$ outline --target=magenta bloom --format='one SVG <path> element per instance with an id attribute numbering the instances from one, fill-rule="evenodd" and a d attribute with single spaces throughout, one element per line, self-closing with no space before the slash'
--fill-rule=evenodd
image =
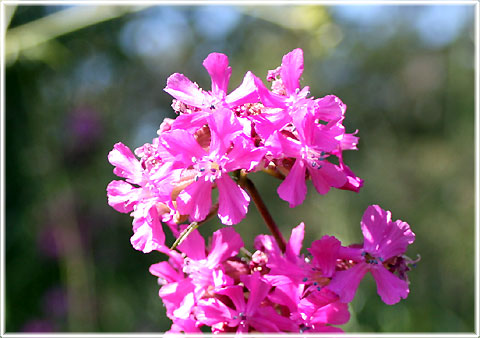
<path id="1" fill-rule="evenodd" d="M 341 244 L 339 240 L 332 236 L 324 236 L 319 240 L 314 241 L 308 250 L 313 257 L 308 261 L 300 253 L 304 236 L 304 223 L 300 223 L 298 226 L 292 229 L 291 236 L 287 245 L 285 254 L 283 255 L 271 236 L 261 235 L 256 238 L 255 243 L 255 247 L 266 252 L 268 257 L 267 267 L 270 269 L 269 274 L 264 277 L 273 285 L 276 286 L 288 284 L 302 284 L 309 285 L 308 291 L 318 291 L 327 284 L 336 271 L 337 259 L 340 259 L 340 252 Z"/>
<path id="2" fill-rule="evenodd" d="M 325 236 L 314 242 L 309 250 L 312 254 L 312 261 L 308 261 L 300 254 L 304 233 L 304 223 L 293 229 L 284 255 L 283 255 L 271 236 L 262 235 L 257 237 L 255 244 L 258 249 L 264 250 L 267 255 L 267 261 L 266 266 L 271 270 L 262 277 L 275 287 L 274 291 L 269 295 L 269 299 L 275 304 L 279 304 L 286 307 L 290 313 L 289 318 L 297 324 L 300 332 L 342 332 L 342 330 L 331 326 L 344 324 L 349 320 L 350 316 L 347 305 L 340 302 L 337 295 L 323 287 L 330 281 L 330 277 L 334 275 L 337 261 L 339 254 L 340 243 L 335 237 Z"/>
<path id="3" fill-rule="evenodd" d="M 356 149 L 358 138 L 350 134 L 345 134 L 345 129 L 342 123 L 347 106 L 337 97 L 331 94 L 319 99 L 309 97 L 309 87 L 300 87 L 300 78 L 303 72 L 303 50 L 295 49 L 283 57 L 281 66 L 275 70 L 269 72 L 268 80 L 273 80 L 272 91 L 268 90 L 257 77 L 255 81 L 260 98 L 264 106 L 269 108 L 262 114 L 249 117 L 255 123 L 255 131 L 263 138 L 267 149 L 282 173 L 288 172 L 287 177 L 277 190 L 280 197 L 290 203 L 290 207 L 294 207 L 302 203 L 307 191 L 305 179 L 310 177 L 318 193 L 326 194 L 331 187 L 349 190 L 358 191 L 364 183 L 343 163 L 342 150 Z M 284 158 L 295 159 L 293 166 L 282 170 L 282 162 Z M 337 156 L 339 160 L 339 166 L 327 161 L 328 156 Z"/>
<path id="4" fill-rule="evenodd" d="M 307 111 L 313 114 L 315 118 L 332 123 L 336 123 L 343 119 L 344 114 L 346 110 L 346 105 L 337 97 L 333 95 L 328 95 L 322 98 L 317 99 L 309 98 L 310 92 L 308 86 L 301 88 L 300 81 L 304 68 L 303 49 L 297 48 L 283 56 L 281 66 L 275 70 L 269 72 L 268 80 L 273 80 L 272 91 L 268 90 L 260 79 L 255 78 L 255 82 L 261 102 L 267 107 L 274 108 L 280 108 L 289 113 L 294 118 L 303 116 Z"/>
<path id="5" fill-rule="evenodd" d="M 207 251 L 205 241 L 198 231 L 193 231 L 177 248 L 182 252 L 183 256 L 175 251 L 165 250 L 164 252 L 170 256 L 169 262 L 161 262 L 150 266 L 150 272 L 159 278 L 159 282 L 163 285 L 158 293 L 166 307 L 168 316 L 172 319 L 188 319 L 197 301 L 208 293 L 232 284 L 234 280 L 225 274 L 223 263 L 237 254 L 243 245 L 243 241 L 233 228 L 223 228 L 213 233 L 211 244 Z M 174 322 L 179 325 L 186 322 Z"/>
<path id="6" fill-rule="evenodd" d="M 283 56 L 282 64 L 278 70 L 269 73 L 269 78 L 273 79 L 279 75 L 280 77 L 274 85 L 275 93 L 268 90 L 258 78 L 256 78 L 256 83 L 261 101 L 266 107 L 285 108 L 292 108 L 309 95 L 309 87 L 300 88 L 300 78 L 303 72 L 304 66 L 302 49 L 298 48 Z"/>
<path id="7" fill-rule="evenodd" d="M 409 292 L 408 281 L 401 279 L 389 270 L 389 260 L 393 259 L 405 253 L 408 245 L 414 242 L 415 236 L 408 224 L 400 220 L 393 222 L 391 219 L 391 213 L 382 209 L 377 205 L 373 205 L 368 207 L 364 214 L 361 222 L 361 226 L 364 237 L 364 243 L 363 248 L 356 250 L 351 250 L 351 259 L 358 261 L 355 266 L 344 271 L 337 272 L 328 286 L 328 288 L 338 294 L 342 302 L 350 302 L 353 298 L 360 282 L 364 275 L 370 270 L 377 284 L 377 291 L 381 298 L 385 303 L 390 305 L 399 302 L 401 298 L 406 298 Z"/>
<path id="8" fill-rule="evenodd" d="M 338 135 L 335 129 L 331 128 L 315 123 L 314 117 L 310 115 L 306 115 L 304 119 L 294 124 L 298 133 L 298 140 L 278 134 L 278 141 L 285 156 L 295 158 L 296 160 L 287 177 L 278 188 L 277 191 L 281 198 L 289 202 L 290 207 L 294 207 L 302 203 L 306 195 L 307 189 L 305 179 L 306 172 L 308 171 L 317 192 L 321 194 L 325 194 L 333 187 L 339 188 L 345 185 L 347 181 L 346 175 L 340 167 L 327 161 L 328 153 L 336 149 L 338 144 L 335 138 Z"/>
<path id="9" fill-rule="evenodd" d="M 211 239 L 211 246 L 207 252 L 205 246 L 205 241 L 198 231 L 193 232 L 191 236 L 189 235 L 185 240 L 178 248 L 181 251 L 187 256 L 184 262 L 183 270 L 193 281 L 197 288 L 205 289 L 211 285 L 215 285 L 215 277 L 211 272 L 222 269 L 222 263 L 228 259 L 238 254 L 239 251 L 244 245 L 243 241 L 239 234 L 231 227 L 227 227 L 215 231 Z"/>
<path id="10" fill-rule="evenodd" d="M 211 193 L 213 187 L 217 187 L 219 192 L 219 204 L 218 215 L 223 224 L 230 225 L 239 223 L 247 213 L 250 198 L 246 192 L 235 183 L 228 173 L 238 169 L 253 170 L 262 158 L 264 153 L 263 148 L 256 148 L 251 140 L 239 134 L 236 129 L 233 115 L 226 110 L 225 114 L 213 116 L 209 118 L 211 134 L 211 141 L 208 151 L 202 148 L 191 134 L 183 130 L 176 129 L 162 135 L 164 148 L 171 154 L 176 167 L 188 169 L 195 174 L 195 180 L 181 192 L 176 199 L 178 211 L 184 215 L 190 215 L 191 221 L 203 221 L 209 213 L 212 204 Z"/>
<path id="11" fill-rule="evenodd" d="M 233 305 L 233 308 L 214 298 L 200 301 L 196 313 L 196 315 L 200 322 L 210 326 L 216 326 L 225 330 L 224 325 L 235 329 L 237 333 L 247 333 L 251 329 L 260 332 L 293 332 L 298 331 L 296 324 L 287 318 L 278 314 L 272 306 L 263 303 L 266 299 L 271 287 L 262 280 L 258 272 L 255 272 L 251 275 L 245 276 L 242 279 L 249 291 L 248 300 L 245 299 L 243 287 L 238 285 L 230 286 L 217 291 L 218 294 L 228 297 Z"/>
<path id="12" fill-rule="evenodd" d="M 115 174 L 126 179 L 126 181 L 114 180 L 107 186 L 108 204 L 118 211 L 125 213 L 132 212 L 133 219 L 133 228 L 134 234 L 130 240 L 134 248 L 147 253 L 153 250 L 157 250 L 164 246 L 165 236 L 159 219 L 164 215 L 169 215 L 170 211 L 169 204 L 171 189 L 172 176 L 168 165 L 161 165 L 153 167 L 143 167 L 139 160 L 137 160 L 129 148 L 121 143 L 117 143 L 109 154 L 108 158 L 111 164 L 115 166 L 114 171 Z"/>
<path id="13" fill-rule="evenodd" d="M 189 130 L 193 128 L 198 128 L 206 123 L 206 118 L 214 111 L 218 108 L 232 108 L 247 103 L 254 103 L 258 101 L 258 96 L 254 80 L 255 76 L 250 72 L 247 72 L 241 85 L 231 93 L 227 95 L 228 86 L 232 70 L 228 65 L 228 57 L 220 53 L 212 53 L 204 60 L 203 65 L 208 72 L 211 78 L 211 91 L 205 91 L 199 88 L 197 84 L 190 81 L 185 75 L 177 73 L 172 74 L 167 80 L 167 85 L 165 91 L 183 103 L 189 106 L 197 109 L 189 113 L 178 116 L 173 125 L 173 129 L 180 129 Z"/>

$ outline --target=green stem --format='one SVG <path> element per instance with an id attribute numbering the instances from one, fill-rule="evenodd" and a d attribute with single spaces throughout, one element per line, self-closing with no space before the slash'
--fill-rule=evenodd
<path id="1" fill-rule="evenodd" d="M 201 225 L 205 223 L 210 220 L 213 216 L 217 214 L 218 208 L 218 203 L 212 207 L 212 208 L 210 212 L 204 220 L 200 222 L 192 222 L 178 237 L 175 241 L 170 249 L 171 250 L 173 250 L 185 240 L 191 232 L 198 228 Z"/>

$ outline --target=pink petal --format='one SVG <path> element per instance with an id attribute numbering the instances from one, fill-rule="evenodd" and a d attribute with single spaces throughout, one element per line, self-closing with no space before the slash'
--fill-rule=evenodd
<path id="1" fill-rule="evenodd" d="M 277 131 L 266 145 L 270 145 L 270 142 L 275 143 L 280 146 L 281 150 L 282 151 L 284 156 L 289 157 L 298 157 L 301 152 L 302 146 L 301 142 L 297 140 L 290 137 L 287 137 L 283 134 Z"/>
<path id="2" fill-rule="evenodd" d="M 212 85 L 212 93 L 218 98 L 223 98 L 227 92 L 229 81 L 231 75 L 232 69 L 228 65 L 229 61 L 227 56 L 223 54 L 219 53 L 210 53 L 204 61 L 203 65 L 207 70 L 211 77 Z"/>
<path id="3" fill-rule="evenodd" d="M 257 250 L 265 252 L 269 257 L 272 256 L 281 256 L 281 252 L 279 247 L 275 240 L 274 240 L 273 236 L 265 235 L 257 235 L 254 241 L 254 248 Z"/>
<path id="4" fill-rule="evenodd" d="M 248 206 L 250 201 L 250 198 L 247 193 L 234 182 L 227 174 L 223 174 L 217 181 L 217 185 L 219 197 L 219 206 L 218 215 L 223 224 L 228 225 L 238 224 L 245 216 L 248 210 Z"/>
<path id="5" fill-rule="evenodd" d="M 171 264 L 167 262 L 163 261 L 150 266 L 149 271 L 152 275 L 159 277 L 162 281 L 162 283 L 170 283 L 178 281 L 184 279 L 184 273 L 173 268 Z"/>
<path id="6" fill-rule="evenodd" d="M 298 332 L 299 330 L 298 326 L 293 321 L 288 318 L 277 313 L 275 309 L 271 306 L 262 306 L 254 316 L 248 318 L 248 324 L 252 327 L 259 332 Z"/>
<path id="7" fill-rule="evenodd" d="M 345 173 L 347 178 L 347 182 L 341 187 L 338 189 L 354 191 L 358 193 L 363 186 L 364 182 L 360 177 L 356 176 L 350 168 L 341 161 L 340 162 L 340 167 L 344 172 Z"/>
<path id="8" fill-rule="evenodd" d="M 182 243 L 178 245 L 178 249 L 185 254 L 189 258 L 193 260 L 202 260 L 206 258 L 205 245 L 205 240 L 200 234 L 198 230 L 194 230 L 184 239 Z"/>
<path id="9" fill-rule="evenodd" d="M 246 278 L 241 279 L 249 290 L 250 292 L 246 307 L 246 311 L 245 312 L 247 316 L 256 314 L 254 313 L 259 310 L 260 304 L 266 297 L 271 288 L 271 286 L 263 281 L 261 279 L 260 273 L 256 270 L 252 275 L 246 276 L 241 276 Z"/>
<path id="10" fill-rule="evenodd" d="M 174 156 L 177 161 L 181 161 L 185 164 L 189 164 L 193 163 L 192 158 L 202 158 L 206 153 L 200 146 L 192 134 L 184 130 L 177 129 L 166 133 L 162 134 L 162 144 L 169 153 Z"/>
<path id="11" fill-rule="evenodd" d="M 217 290 L 224 287 L 234 285 L 234 278 L 231 277 L 224 272 L 223 269 L 218 269 L 220 270 L 216 270 L 212 271 L 213 288 Z"/>
<path id="12" fill-rule="evenodd" d="M 233 285 L 235 286 L 229 286 L 225 288 L 218 290 L 216 293 L 227 296 L 231 299 L 234 305 L 237 312 L 244 312 L 246 307 L 245 297 L 244 295 L 243 286 L 237 285 Z"/>
<path id="13" fill-rule="evenodd" d="M 211 242 L 211 249 L 208 256 L 208 265 L 214 268 L 229 258 L 237 255 L 240 250 L 244 245 L 243 241 L 240 235 L 231 227 L 226 227 L 228 228 L 223 228 L 216 231 L 213 234 Z"/>
<path id="14" fill-rule="evenodd" d="M 333 332 L 338 333 L 343 333 L 344 331 L 340 328 L 339 328 L 332 326 L 314 325 L 311 330 L 307 331 L 310 332 L 318 332 L 329 333 Z M 340 335 L 339 337 L 341 337 Z"/>
<path id="15" fill-rule="evenodd" d="M 207 118 L 211 113 L 204 111 L 198 111 L 188 114 L 182 114 L 178 116 L 174 121 L 171 129 L 181 129 L 189 132 L 193 134 L 197 130 L 205 124 L 207 123 Z"/>
<path id="16" fill-rule="evenodd" d="M 239 122 L 235 114 L 230 109 L 219 108 L 208 117 L 208 122 L 211 132 L 211 137 L 210 152 L 216 154 L 220 157 L 226 152 L 231 145 L 231 140 L 242 133 L 242 126 Z"/>
<path id="17" fill-rule="evenodd" d="M 285 179 L 280 185 L 277 190 L 277 192 L 282 199 L 288 202 L 290 207 L 292 208 L 302 203 L 305 198 L 307 190 L 305 179 L 305 171 L 306 169 L 304 161 L 298 158 L 289 173 Z"/>
<path id="18" fill-rule="evenodd" d="M 302 313 L 309 318 L 309 324 L 324 324 L 341 325 L 346 323 L 350 318 L 350 314 L 348 309 L 348 305 L 340 302 L 335 299 L 325 304 L 318 305 L 315 300 L 311 293 L 309 296 L 301 300 L 298 305 L 298 310 Z"/>
<path id="19" fill-rule="evenodd" d="M 357 146 L 359 141 L 359 137 L 355 136 L 358 132 L 358 130 L 357 130 L 353 133 L 344 133 L 340 141 L 340 148 L 342 151 L 345 150 L 358 150 Z"/>
<path id="20" fill-rule="evenodd" d="M 168 256 L 169 258 L 168 262 L 176 269 L 180 271 L 182 271 L 184 264 L 184 259 L 183 255 L 179 252 L 175 250 L 169 250 L 171 249 L 167 247 L 163 247 L 158 250 L 158 251 Z"/>
<path id="21" fill-rule="evenodd" d="M 257 92 L 259 95 L 261 101 L 265 107 L 278 108 L 287 108 L 287 106 L 285 102 L 286 101 L 286 97 L 275 94 L 269 91 L 263 83 L 259 78 L 255 77 L 255 84 L 257 88 Z"/>
<path id="22" fill-rule="evenodd" d="M 269 256 L 269 261 L 267 267 L 271 269 L 269 274 L 264 276 L 264 279 L 268 281 L 272 286 L 277 286 L 287 284 L 297 284 L 301 283 L 306 275 L 305 271 L 309 268 L 306 263 L 300 265 L 297 258 L 297 262 L 288 261 L 284 259 L 272 259 L 271 260 Z"/>
<path id="23" fill-rule="evenodd" d="M 324 121 L 330 122 L 331 121 L 339 121 L 344 115 L 346 111 L 347 107 L 339 98 L 334 95 L 328 95 L 324 97 L 316 100 L 315 101 L 316 104 L 315 109 L 315 117 Z"/>
<path id="24" fill-rule="evenodd" d="M 128 147 L 123 144 L 119 142 L 115 144 L 113 149 L 108 155 L 108 159 L 111 164 L 115 166 L 113 172 L 118 176 L 126 178 L 128 182 L 136 184 L 140 184 L 142 181 L 143 170 L 141 164 L 136 158 Z"/>
<path id="25" fill-rule="evenodd" d="M 406 299 L 409 293 L 409 288 L 407 282 L 401 279 L 389 271 L 381 265 L 374 265 L 370 270 L 376 282 L 377 286 L 377 292 L 380 296 L 383 302 L 389 305 L 392 305 L 398 302 L 402 299 Z"/>
<path id="26" fill-rule="evenodd" d="M 309 295 L 309 301 L 316 305 L 318 307 L 322 307 L 334 302 L 338 301 L 338 295 L 326 288 L 322 288 L 320 291 L 314 292 Z"/>
<path id="27" fill-rule="evenodd" d="M 225 102 L 227 103 L 229 107 L 234 107 L 248 103 L 255 103 L 259 101 L 259 96 L 257 92 L 257 88 L 255 82 L 255 77 L 252 72 L 248 71 L 245 75 L 242 84 L 232 92 L 226 96 Z"/>
<path id="28" fill-rule="evenodd" d="M 196 324 L 197 322 L 194 318 L 190 317 L 185 319 L 178 318 L 174 318 L 173 321 L 172 325 L 170 330 L 166 332 L 166 336 L 170 333 L 201 333 L 202 331 L 198 328 Z"/>
<path id="29" fill-rule="evenodd" d="M 190 279 L 186 278 L 178 282 L 170 283 L 163 286 L 159 291 L 159 296 L 162 300 L 166 308 L 168 318 L 173 318 L 177 317 L 185 319 L 189 317 L 192 308 L 194 304 L 194 291 L 195 287 Z"/>
<path id="30" fill-rule="evenodd" d="M 308 251 L 312 254 L 313 258 L 313 265 L 321 270 L 323 277 L 330 277 L 334 274 L 336 266 L 336 262 L 339 255 L 339 250 L 341 243 L 339 240 L 332 236 L 324 236 L 319 240 L 314 241 Z"/>
<path id="31" fill-rule="evenodd" d="M 383 244 L 381 245 L 380 254 L 385 260 L 391 257 L 401 255 L 406 252 L 408 245 L 413 243 L 415 239 L 415 234 L 411 230 L 409 224 L 400 220 L 394 222 L 390 222 L 385 230 Z"/>
<path id="32" fill-rule="evenodd" d="M 167 80 L 167 85 L 164 91 L 165 91 L 180 101 L 188 105 L 196 107 L 202 107 L 206 104 L 207 100 L 204 92 L 195 84 L 190 81 L 187 77 L 182 74 L 174 73 Z"/>
<path id="33" fill-rule="evenodd" d="M 303 288 L 302 288 L 297 285 L 292 283 L 285 284 L 276 286 L 272 293 L 268 295 L 269 300 L 274 303 L 288 307 L 289 311 L 293 312 L 297 309 L 301 296 L 303 292 Z"/>
<path id="34" fill-rule="evenodd" d="M 262 114 L 254 115 L 249 117 L 250 120 L 253 121 L 256 133 L 263 139 L 267 140 L 271 135 L 280 130 L 287 124 L 291 121 L 291 117 L 287 114 L 285 110 L 276 110 L 272 109 L 270 110 L 276 112 L 266 112 Z"/>
<path id="35" fill-rule="evenodd" d="M 382 209 L 377 205 L 372 205 L 367 208 L 362 218 L 361 226 L 364 237 L 364 250 L 374 255 L 379 255 L 385 260 L 391 257 L 403 254 L 405 252 L 408 245 L 414 242 L 415 236 L 408 224 L 399 220 L 395 222 L 391 222 L 391 213 Z"/>
<path id="36" fill-rule="evenodd" d="M 288 243 L 287 244 L 285 254 L 286 258 L 295 263 L 300 253 L 300 251 L 302 247 L 302 243 L 304 238 L 305 226 L 303 222 L 301 222 L 298 226 L 293 229 L 292 230 L 290 238 Z"/>
<path id="37" fill-rule="evenodd" d="M 317 150 L 321 150 L 327 152 L 332 152 L 339 147 L 339 141 L 336 139 L 341 136 L 342 136 L 343 130 L 338 128 L 328 127 L 320 124 L 316 124 L 316 123 L 312 121 L 311 128 L 312 129 L 311 134 L 311 144 L 315 146 Z"/>
<path id="38" fill-rule="evenodd" d="M 319 124 L 315 122 L 315 119 L 308 109 L 302 105 L 302 106 L 294 108 L 290 113 L 292 117 L 292 121 L 297 130 L 298 138 L 302 144 L 313 145 L 317 148 L 316 140 L 314 140 L 313 135 L 314 130 L 320 128 Z"/>
<path id="39" fill-rule="evenodd" d="M 165 242 L 165 236 L 158 214 L 157 210 L 155 206 L 154 206 L 149 209 L 147 217 L 138 220 L 134 220 L 134 224 L 135 232 L 131 239 L 131 245 L 137 250 L 145 252 L 143 253 L 148 253 L 159 248 L 164 246 Z"/>
<path id="40" fill-rule="evenodd" d="M 344 303 L 338 302 L 334 302 L 318 309 L 313 316 L 311 322 L 315 324 L 321 323 L 323 324 L 340 325 L 344 324 L 348 322 L 350 318 L 350 313 L 348 309 L 348 305 Z"/>
<path id="41" fill-rule="evenodd" d="M 281 78 L 284 85 L 286 89 L 288 94 L 293 95 L 300 86 L 299 80 L 303 72 L 303 52 L 301 48 L 297 48 L 284 56 L 282 60 L 281 71 Z"/>
<path id="42" fill-rule="evenodd" d="M 365 263 L 359 263 L 352 267 L 343 271 L 337 271 L 327 288 L 328 289 L 336 293 L 340 297 L 340 301 L 344 303 L 348 303 L 352 301 L 354 297 L 360 282 L 370 267 L 370 265 Z"/>
<path id="43" fill-rule="evenodd" d="M 391 213 L 382 209 L 377 205 L 370 205 L 366 210 L 363 215 L 361 223 L 361 227 L 364 238 L 364 250 L 372 254 L 377 254 L 380 248 L 380 244 L 383 240 L 384 231 L 390 221 L 391 223 Z"/>
<path id="44" fill-rule="evenodd" d="M 193 221 L 200 221 L 204 220 L 210 211 L 210 208 L 212 204 L 211 197 L 212 184 L 210 181 L 206 181 L 200 178 L 200 180 L 189 185 L 179 194 L 176 200 L 178 211 L 183 215 L 190 215 L 190 219 Z"/>
<path id="45" fill-rule="evenodd" d="M 321 161 L 316 164 L 322 166 L 314 168 L 308 166 L 313 183 L 318 193 L 322 194 L 326 194 L 330 189 L 330 187 L 340 188 L 345 184 L 347 180 L 345 174 L 340 168 L 333 164 L 327 161 Z"/>
<path id="46" fill-rule="evenodd" d="M 180 306 L 173 311 L 173 317 L 176 318 L 186 319 L 186 318 L 190 317 L 191 314 L 196 300 L 194 291 L 186 294 Z"/>
<path id="47" fill-rule="evenodd" d="M 198 303 L 196 307 L 194 312 L 197 319 L 200 323 L 210 326 L 223 322 L 228 322 L 232 319 L 234 311 L 228 307 L 222 302 L 215 298 L 208 298 L 206 299 L 201 299 Z"/>
<path id="48" fill-rule="evenodd" d="M 300 283 L 305 276 L 305 270 L 294 264 L 284 260 L 283 265 L 277 264 L 268 264 L 267 267 L 271 268 L 270 273 L 262 277 L 272 286 L 279 287 L 287 285 L 296 285 Z"/>
<path id="49" fill-rule="evenodd" d="M 130 184 L 123 181 L 111 181 L 107 187 L 108 204 L 116 210 L 123 213 L 127 213 L 133 210 L 133 206 L 139 201 L 142 190 L 141 188 L 135 188 Z"/>
<path id="50" fill-rule="evenodd" d="M 359 262 L 364 261 L 364 257 L 362 255 L 363 251 L 363 247 L 347 247 L 341 246 L 339 249 L 339 258 L 343 260 L 352 260 L 356 262 Z"/>
<path id="51" fill-rule="evenodd" d="M 265 148 L 262 147 L 256 148 L 253 143 L 250 139 L 243 136 L 239 136 L 233 140 L 233 148 L 228 154 L 229 161 L 224 166 L 226 170 L 230 172 L 239 169 L 245 169 L 249 171 L 253 170 L 261 161 L 265 153 Z"/>

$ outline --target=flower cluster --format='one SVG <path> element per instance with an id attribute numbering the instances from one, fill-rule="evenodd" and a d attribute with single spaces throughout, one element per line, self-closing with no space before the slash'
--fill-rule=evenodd
<path id="1" fill-rule="evenodd" d="M 165 91 L 174 97 L 172 107 L 178 116 L 174 119 L 165 118 L 151 144 L 147 143 L 133 152 L 122 143 L 117 143 L 108 156 L 116 175 L 125 179 L 112 181 L 107 187 L 108 203 L 119 212 L 130 213 L 133 218 L 133 235 L 130 240 L 134 248 L 143 252 L 160 251 L 170 259 L 152 266 L 149 272 L 159 277 L 161 298 L 173 323 L 171 332 L 198 332 L 201 327 L 211 327 L 213 332 L 337 332 L 342 330 L 333 325 L 343 325 L 349 318 L 348 306 L 363 276 L 370 271 L 376 280 L 379 294 L 385 303 L 394 304 L 409 293 L 406 273 L 413 262 L 403 255 L 408 245 L 414 241 L 414 236 L 406 222 L 391 222 L 390 214 L 377 206 L 370 206 L 366 211 L 361 224 L 365 240 L 363 245 L 344 247 L 336 237 L 325 236 L 313 242 L 306 257 L 300 253 L 304 234 L 304 223 L 293 229 L 290 240 L 286 244 L 270 216 L 264 218 L 273 236 L 259 235 L 255 242 L 255 252 L 251 255 L 245 248 L 241 238 L 232 227 L 222 228 L 214 233 L 208 248 L 196 227 L 216 215 L 227 226 L 238 224 L 246 215 L 251 197 L 264 214 L 268 213 L 247 176 L 254 172 L 262 171 L 279 178 L 278 195 L 292 208 L 304 202 L 307 191 L 307 181 L 311 180 L 316 191 L 325 195 L 331 187 L 358 192 L 364 183 L 344 162 L 343 150 L 357 150 L 358 138 L 355 133 L 346 133 L 343 123 L 347 107 L 338 97 L 331 95 L 316 99 L 310 95 L 308 87 L 301 87 L 300 80 L 303 70 L 303 50 L 295 49 L 284 56 L 279 67 L 268 72 L 267 81 L 271 83 L 271 90 L 251 72 L 246 73 L 240 86 L 228 94 L 228 85 L 232 71 L 226 55 L 218 53 L 209 54 L 202 64 L 211 77 L 211 90 L 203 90 L 183 74 L 175 73 L 168 78 Z M 164 226 L 168 227 L 177 240 L 171 249 L 165 243 Z M 218 190 L 218 201 L 211 201 L 214 188 Z"/>
<path id="2" fill-rule="evenodd" d="M 198 222 L 203 220 L 213 211 L 211 196 L 212 189 L 218 189 L 218 216 L 224 225 L 238 224 L 246 216 L 250 198 L 243 188 L 231 177 L 238 178 L 240 174 L 262 170 L 284 179 L 277 189 L 279 196 L 293 207 L 302 203 L 306 194 L 306 179 L 311 178 L 315 189 L 321 194 L 327 193 L 331 187 L 358 191 L 363 183 L 343 162 L 342 150 L 355 149 L 359 138 L 346 132 L 342 122 L 347 108 L 338 97 L 331 95 L 318 99 L 309 96 L 308 87 L 300 88 L 299 80 L 303 70 L 303 52 L 298 48 L 283 57 L 282 65 L 269 73 L 268 78 L 272 83 L 272 91 L 268 90 L 260 79 L 248 71 L 238 88 L 227 95 L 227 88 L 231 72 L 227 56 L 217 53 L 210 54 L 203 63 L 211 77 L 211 91 L 201 89 L 182 74 L 176 73 L 168 78 L 165 90 L 175 98 L 172 106 L 179 115 L 175 120 L 165 119 L 152 143 L 146 144 L 135 151 L 139 161 L 123 143 L 117 143 L 109 155 L 109 162 L 115 166 L 114 173 L 127 181 L 112 181 L 107 188 L 110 206 L 121 212 L 132 212 L 134 234 L 132 241 L 134 248 L 147 252 L 157 249 L 164 244 L 164 235 L 158 219 L 169 224 L 175 234 L 179 231 L 176 225 L 187 219 Z M 335 157 L 338 164 L 330 160 Z"/>
<path id="3" fill-rule="evenodd" d="M 407 223 L 400 221 L 392 222 L 390 213 L 375 205 L 366 210 L 361 223 L 364 240 L 364 244 L 345 247 L 335 237 L 325 236 L 311 244 L 308 256 L 301 255 L 301 250 L 304 233 L 304 223 L 294 228 L 284 254 L 271 235 L 258 235 L 254 244 L 256 251 L 252 254 L 245 251 L 241 237 L 231 227 L 218 230 L 213 234 L 210 247 L 206 249 L 203 239 L 196 229 L 178 246 L 179 251 L 165 251 L 170 261 L 151 265 L 150 272 L 159 278 L 160 290 L 159 295 L 166 307 L 167 314 L 173 321 L 171 332 L 201 332 L 199 327 L 210 326 L 213 332 L 342 332 L 337 326 L 346 323 L 350 317 L 347 303 L 351 302 L 362 277 L 370 270 L 376 281 L 378 293 L 385 304 L 395 304 L 402 298 L 406 298 L 409 292 L 408 281 L 406 274 L 413 262 L 403 255 L 415 238 Z"/>

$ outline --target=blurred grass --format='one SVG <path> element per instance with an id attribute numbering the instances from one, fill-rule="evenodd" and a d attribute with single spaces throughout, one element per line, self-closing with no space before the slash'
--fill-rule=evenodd
<path id="1" fill-rule="evenodd" d="M 324 234 L 335 235 L 346 245 L 361 241 L 360 220 L 367 205 L 378 204 L 409 224 L 418 237 L 407 254 L 423 256 L 417 268 L 410 273 L 411 293 L 407 299 L 390 308 L 379 300 L 372 279 L 363 281 L 351 306 L 352 320 L 343 328 L 349 332 L 472 332 L 474 320 L 474 120 L 473 7 L 466 5 L 457 34 L 448 43 L 433 45 L 416 28 L 430 12 L 430 6 L 265 6 L 243 7 L 215 6 L 158 6 L 68 33 L 18 56 L 6 69 L 5 159 L 6 175 L 6 327 L 8 332 L 28 330 L 123 332 L 163 332 L 170 327 L 159 298 L 157 280 L 147 272 L 150 265 L 166 258 L 158 253 L 144 255 L 130 247 L 131 217 L 116 212 L 106 204 L 106 184 L 115 178 L 105 156 L 118 140 L 133 148 L 151 141 L 163 117 L 175 117 L 170 109 L 171 97 L 162 91 L 169 74 L 180 71 L 204 88 L 209 88 L 209 77 L 200 64 L 207 54 L 213 51 L 228 53 L 233 70 L 231 88 L 237 87 L 247 69 L 262 77 L 280 64 L 282 55 L 298 46 L 305 50 L 305 70 L 301 84 L 309 86 L 314 97 L 337 94 L 348 106 L 345 124 L 349 133 L 359 129 L 359 151 L 346 153 L 346 162 L 366 183 L 359 194 L 334 189 L 325 196 L 316 195 L 310 183 L 306 202 L 293 210 L 275 194 L 279 181 L 260 173 L 251 176 L 286 237 L 301 220 L 306 223 L 305 247 Z M 11 20 L 11 29 L 65 9 L 61 6 L 19 6 Z M 267 231 L 252 203 L 247 219 L 236 227 L 250 250 L 254 236 Z M 440 5 L 436 25 L 445 25 L 452 7 Z M 207 236 L 220 225 L 212 220 L 199 230 Z M 53 303 L 52 290 L 61 290 L 59 300 Z"/>

